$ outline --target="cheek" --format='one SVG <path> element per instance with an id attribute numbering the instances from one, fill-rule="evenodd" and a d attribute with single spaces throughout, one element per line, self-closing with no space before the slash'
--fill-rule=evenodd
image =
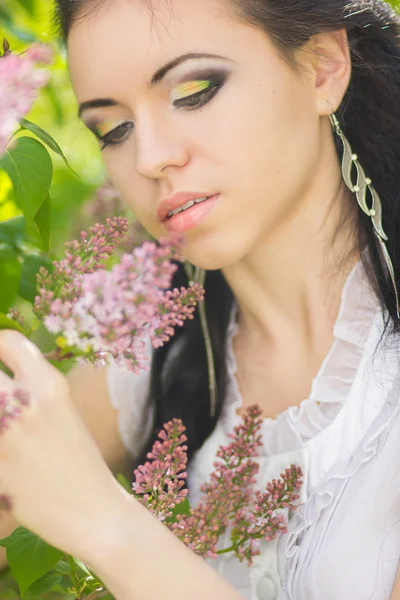
<path id="1" fill-rule="evenodd" d="M 278 231 L 280 227 L 298 208 L 303 199 L 319 159 L 320 140 L 319 135 L 319 121 L 309 97 L 309 92 L 294 81 L 280 87 L 261 90 L 258 95 L 241 93 L 236 97 L 235 111 L 226 111 L 216 135 L 209 139 L 215 164 L 221 163 L 222 180 L 226 186 L 226 202 L 214 219 L 212 231 L 208 232 L 206 245 L 203 238 L 195 239 L 190 249 L 194 263 L 210 268 L 226 266 L 239 260 L 262 240 Z"/>
<path id="2" fill-rule="evenodd" d="M 311 155 L 315 156 L 315 145 L 318 141 L 317 134 L 310 140 L 310 132 L 316 131 L 317 121 L 310 91 L 287 66 L 283 68 L 278 61 L 268 65 L 268 72 L 258 70 L 238 79 L 238 83 L 231 86 L 221 102 L 217 102 L 210 107 L 210 111 L 204 111 L 204 117 L 196 117 L 194 129 L 190 134 L 198 143 L 198 154 L 205 162 L 206 171 L 213 173 L 222 178 L 221 185 L 233 183 L 235 188 L 259 196 L 261 191 L 274 190 L 274 194 L 278 195 L 290 186 L 294 188 Z"/>
<path id="3" fill-rule="evenodd" d="M 309 90 L 294 76 L 288 76 L 264 86 L 260 86 L 259 93 L 248 99 L 243 101 L 243 109 L 236 124 L 237 138 L 241 140 L 240 146 L 232 146 L 231 152 L 235 152 L 235 163 L 233 167 L 237 175 L 238 185 L 247 189 L 249 193 L 247 201 L 268 204 L 268 212 L 274 207 L 278 210 L 280 205 L 294 201 L 300 194 L 310 175 L 311 168 L 318 160 L 319 137 L 318 118 L 311 99 Z M 244 109 L 246 103 L 248 108 Z"/>

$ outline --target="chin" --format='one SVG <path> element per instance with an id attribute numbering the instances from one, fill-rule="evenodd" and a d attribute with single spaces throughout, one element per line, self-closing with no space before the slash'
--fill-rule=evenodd
<path id="1" fill-rule="evenodd" d="M 188 261 L 197 267 L 207 270 L 218 270 L 226 268 L 237 262 L 241 259 L 241 256 L 237 255 L 237 252 L 230 252 L 231 249 L 227 247 L 222 248 L 208 244 L 207 247 L 200 248 L 200 244 L 195 249 L 192 244 L 189 244 L 187 249 L 183 248 L 183 254 Z"/>

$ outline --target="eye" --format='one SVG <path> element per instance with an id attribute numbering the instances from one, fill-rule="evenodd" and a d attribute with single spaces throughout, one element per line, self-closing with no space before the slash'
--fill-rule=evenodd
<path id="1" fill-rule="evenodd" d="M 134 126 L 133 122 L 124 122 L 103 136 L 97 135 L 98 139 L 103 143 L 101 147 L 102 152 L 108 145 L 117 145 L 123 142 L 129 135 Z"/>
<path id="2" fill-rule="evenodd" d="M 226 78 L 225 76 L 215 76 L 206 80 L 196 80 L 183 86 L 183 89 L 187 91 L 190 87 L 194 89 L 199 88 L 204 88 L 199 91 L 190 95 L 175 99 L 173 102 L 174 107 L 179 108 L 183 107 L 191 109 L 199 108 L 207 104 L 218 92 L 222 87 Z M 174 96 L 178 95 L 179 89 L 174 95 Z"/>

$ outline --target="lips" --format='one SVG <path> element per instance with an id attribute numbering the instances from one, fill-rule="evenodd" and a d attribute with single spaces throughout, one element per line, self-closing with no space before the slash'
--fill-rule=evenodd
<path id="1" fill-rule="evenodd" d="M 220 194 L 216 194 L 203 201 L 193 203 L 193 201 L 187 203 L 185 209 L 164 220 L 163 225 L 170 233 L 183 234 L 200 225 L 207 216 L 212 212 L 219 202 L 220 198 Z"/>
<path id="2" fill-rule="evenodd" d="M 215 193 L 205 192 L 179 192 L 164 199 L 160 202 L 157 208 L 157 216 L 159 220 L 163 222 L 168 219 L 168 214 L 175 209 L 183 207 L 187 202 L 196 200 L 201 198 L 210 197 L 216 194 Z"/>

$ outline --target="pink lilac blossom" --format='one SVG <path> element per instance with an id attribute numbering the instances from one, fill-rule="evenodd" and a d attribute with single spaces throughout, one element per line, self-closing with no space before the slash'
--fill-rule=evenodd
<path id="1" fill-rule="evenodd" d="M 258 449 L 262 444 L 259 432 L 262 423 L 260 410 L 256 405 L 248 409 L 243 418 L 243 423 L 236 427 L 233 433 L 228 436 L 233 440 L 229 445 L 220 447 L 216 456 L 223 461 L 216 461 L 209 481 L 201 487 L 202 496 L 197 507 L 192 510 L 189 517 L 179 516 L 173 527 L 175 532 L 192 550 L 201 555 L 215 558 L 217 554 L 217 543 L 219 538 L 227 529 L 233 516 L 250 503 L 252 496 L 252 489 L 259 466 L 252 458 L 258 455 Z"/>
<path id="2" fill-rule="evenodd" d="M 13 320 L 17 323 L 23 328 L 24 326 L 25 320 L 20 310 L 14 307 L 11 307 L 8 311 L 7 315 L 9 318 Z"/>
<path id="3" fill-rule="evenodd" d="M 267 483 L 265 492 L 253 489 L 259 467 L 254 458 L 258 456 L 258 448 L 262 445 L 259 431 L 262 423 L 260 407 L 251 405 L 246 411 L 242 424 L 235 428 L 235 433 L 228 436 L 234 441 L 226 446 L 221 446 L 217 455 L 223 461 L 216 461 L 208 483 L 201 486 L 202 496 L 197 507 L 191 508 L 188 516 L 179 514 L 172 520 L 172 509 L 184 500 L 183 482 L 186 477 L 186 446 L 179 448 L 178 444 L 186 442 L 185 429 L 177 419 L 167 424 L 159 435 L 163 442 L 157 441 L 148 457 L 152 460 L 134 471 L 135 479 L 132 488 L 135 494 L 143 494 L 143 503 L 191 549 L 200 556 L 213 558 L 222 553 L 233 552 L 240 561 L 247 560 L 249 567 L 260 552 L 261 541 L 270 541 L 279 533 L 285 533 L 287 529 L 282 510 L 286 508 L 296 509 L 294 503 L 299 497 L 297 493 L 302 484 L 302 469 L 293 464 L 277 479 Z M 231 528 L 231 547 L 217 550 L 218 539 L 229 527 Z"/>
<path id="4" fill-rule="evenodd" d="M 13 390 L 0 389 L 0 435 L 9 427 L 10 421 L 19 418 L 20 415 L 24 406 L 28 406 L 30 403 L 30 397 L 28 392 L 20 387 Z"/>
<path id="5" fill-rule="evenodd" d="M 280 474 L 280 478 L 268 483 L 266 493 L 256 490 L 251 502 L 244 508 L 236 513 L 232 520 L 232 536 L 235 540 L 234 551 L 239 560 L 246 560 L 251 566 L 253 557 L 260 554 L 260 544 L 262 540 L 269 541 L 275 538 L 278 533 L 287 533 L 287 524 L 284 516 L 281 511 L 286 508 L 293 510 L 297 507 L 293 504 L 299 497 L 298 492 L 302 484 L 302 469 L 298 466 L 292 465 Z"/>
<path id="6" fill-rule="evenodd" d="M 48 70 L 35 68 L 37 63 L 50 63 L 52 56 L 51 48 L 42 44 L 35 44 L 26 52 L 20 55 L 10 52 L 8 44 L 5 40 L 3 48 L 5 53 L 0 57 L 0 155 L 4 152 L 9 141 L 18 126 L 18 121 L 28 113 L 37 95 L 37 90 L 48 83 L 49 75 Z"/>
<path id="7" fill-rule="evenodd" d="M 91 237 L 83 230 L 80 235 L 80 241 L 73 240 L 65 244 L 66 251 L 64 259 L 53 262 L 54 270 L 51 274 L 47 269 L 41 267 L 37 276 L 37 282 L 40 294 L 35 298 L 34 312 L 39 319 L 43 320 L 50 312 L 50 307 L 57 297 L 63 302 L 73 301 L 79 295 L 78 282 L 74 280 L 76 275 L 94 272 L 98 269 L 105 268 L 106 262 L 112 255 L 118 242 L 126 233 L 128 226 L 127 220 L 120 217 L 106 219 L 106 224 L 96 224 L 90 228 Z"/>
<path id="8" fill-rule="evenodd" d="M 185 499 L 188 493 L 187 489 L 182 489 L 187 475 L 185 470 L 187 465 L 186 442 L 187 438 L 184 434 L 185 428 L 180 420 L 175 419 L 165 424 L 163 429 L 159 432 L 158 437 L 163 441 L 156 441 L 151 452 L 146 456 L 153 462 L 146 462 L 143 466 L 139 466 L 134 472 L 135 478 L 132 488 L 138 498 L 159 520 L 164 521 L 173 515 L 173 509 Z"/>
<path id="9" fill-rule="evenodd" d="M 127 220 L 121 217 L 107 219 L 107 225 L 97 225 L 91 228 L 92 237 L 85 232 L 81 232 L 81 241 L 68 242 L 66 259 L 54 263 L 55 271 L 52 275 L 42 269 L 38 275 L 39 295 L 35 301 L 35 314 L 42 320 L 49 331 L 64 338 L 66 346 L 77 349 L 82 360 L 100 364 L 108 364 L 111 357 L 120 367 L 136 372 L 147 367 L 149 359 L 146 352 L 146 340 L 148 337 L 154 347 L 162 346 L 174 333 L 174 328 L 182 325 L 186 319 L 192 319 L 196 304 L 204 298 L 204 289 L 197 284 L 184 288 L 165 291 L 170 285 L 177 266 L 172 261 L 181 258 L 175 246 L 177 239 L 163 239 L 158 243 L 146 242 L 129 254 L 125 253 L 109 271 L 105 269 L 106 263 L 121 236 L 127 231 Z"/>

